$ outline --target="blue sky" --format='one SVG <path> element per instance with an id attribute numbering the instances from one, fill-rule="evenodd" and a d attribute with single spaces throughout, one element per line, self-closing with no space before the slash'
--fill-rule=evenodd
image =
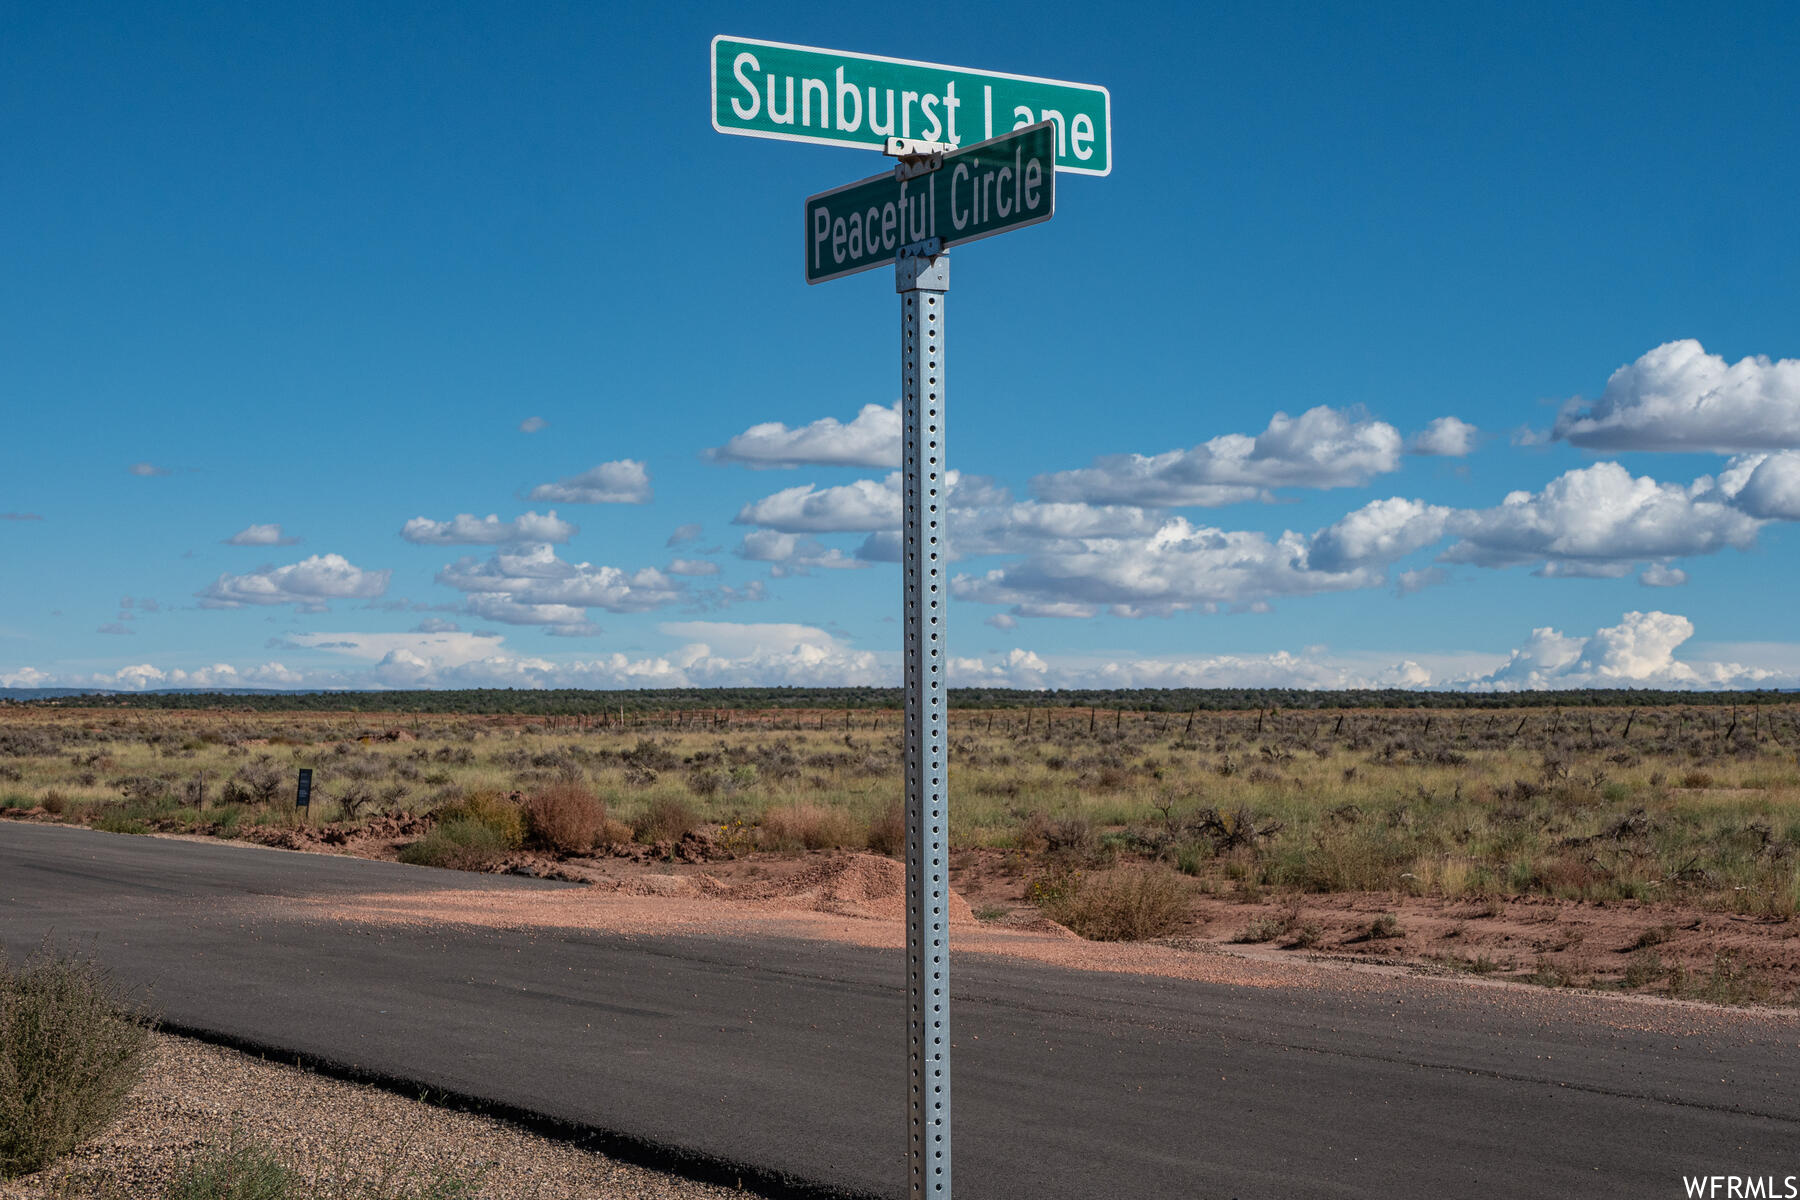
<path id="1" fill-rule="evenodd" d="M 1107 178 L 1061 176 L 1054 221 L 956 250 L 949 306 L 949 461 L 959 472 L 952 649 L 960 682 L 1069 685 L 1796 686 L 1800 660 L 1788 601 L 1800 579 L 1800 339 L 1796 333 L 1800 14 L 1790 5 L 1456 5 L 993 6 L 966 12 L 935 38 L 896 37 L 891 9 L 726 5 L 117 5 L 11 7 L 0 19 L 0 256 L 0 686 L 501 686 L 896 682 L 899 578 L 883 533 L 893 525 L 898 304 L 885 271 L 808 287 L 801 281 L 801 200 L 884 168 L 879 153 L 719 135 L 708 122 L 708 43 L 722 33 L 1102 84 L 1112 91 L 1116 168 Z"/>

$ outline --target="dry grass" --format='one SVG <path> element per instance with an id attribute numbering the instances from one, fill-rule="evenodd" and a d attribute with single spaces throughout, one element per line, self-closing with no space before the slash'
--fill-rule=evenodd
<path id="1" fill-rule="evenodd" d="M 811 803 L 799 803 L 771 808 L 764 812 L 761 820 L 762 844 L 765 848 L 781 850 L 816 850 L 846 847 L 867 840 L 867 833 L 857 829 L 850 813 L 842 809 Z"/>
<path id="2" fill-rule="evenodd" d="M 653 844 L 657 842 L 677 840 L 689 832 L 698 829 L 707 822 L 693 805 L 678 797 L 663 796 L 650 801 L 633 827 L 633 833 L 638 841 Z"/>
<path id="3" fill-rule="evenodd" d="M 1396 892 L 1478 901 L 1521 895 L 1592 901 L 1653 900 L 1782 920 L 1800 913 L 1800 710 L 1789 704 L 1732 715 L 1706 707 L 1645 708 L 1629 718 L 1622 710 L 1385 711 L 1095 715 L 1071 710 L 950 713 L 952 845 L 1012 849 L 1092 870 L 1129 861 L 1175 865 L 1210 889 L 1244 892 Z M 524 814 L 512 825 L 503 798 L 569 783 L 590 790 L 607 810 L 599 841 L 616 842 L 622 824 L 641 842 L 676 841 L 691 828 L 748 828 L 747 846 L 863 845 L 891 855 L 901 852 L 899 723 L 896 713 L 774 713 L 605 728 L 512 717 L 214 713 L 16 708 L 0 731 L 0 809 L 126 830 L 151 829 L 238 836 L 293 825 L 293 769 L 312 766 L 320 802 L 309 819 L 348 826 L 421 814 L 489 823 L 508 846 L 525 834 Z"/>
<path id="4" fill-rule="evenodd" d="M 606 808 L 584 784 L 566 781 L 557 781 L 545 785 L 528 794 L 522 807 L 528 833 L 533 843 L 559 854 L 585 853 L 593 849 L 607 821 Z"/>
<path id="5" fill-rule="evenodd" d="M 1047 916 L 1085 938 L 1097 941 L 1139 941 L 1176 933 L 1187 921 L 1192 884 L 1176 871 L 1160 865 L 1132 865 L 1092 873 L 1076 872 L 1036 889 L 1035 898 Z"/>

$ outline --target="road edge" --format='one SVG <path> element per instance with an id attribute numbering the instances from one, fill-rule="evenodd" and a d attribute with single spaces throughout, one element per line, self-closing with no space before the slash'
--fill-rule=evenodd
<path id="1" fill-rule="evenodd" d="M 368 1086 L 423 1104 L 502 1121 L 542 1136 L 634 1165 L 777 1200 L 894 1200 L 899 1195 L 846 1188 L 685 1147 L 549 1115 L 521 1106 L 435 1085 L 252 1038 L 183 1023 L 158 1020 L 154 1027 L 161 1033 L 248 1054 L 344 1082 Z"/>

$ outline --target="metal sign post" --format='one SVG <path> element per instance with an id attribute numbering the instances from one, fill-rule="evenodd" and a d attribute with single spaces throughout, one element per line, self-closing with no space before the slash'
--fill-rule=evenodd
<path id="1" fill-rule="evenodd" d="M 893 264 L 901 303 L 904 737 L 909 1095 L 909 1194 L 912 1200 L 949 1200 L 952 1194 L 948 881 L 947 588 L 944 572 L 949 505 L 946 464 L 945 339 L 950 247 L 1045 221 L 1054 216 L 1057 173 L 1107 174 L 1112 168 L 1110 97 L 1105 88 L 722 36 L 712 42 L 713 124 L 721 133 L 880 148 L 899 163 L 888 172 L 810 196 L 805 201 L 805 280 L 811 285 Z"/>
<path id="2" fill-rule="evenodd" d="M 943 535 L 948 509 L 945 482 L 945 298 L 949 284 L 949 258 L 934 243 L 896 261 L 896 290 L 901 296 L 903 512 L 904 677 L 907 904 L 907 990 L 909 1013 L 909 1193 L 913 1200 L 951 1196 L 951 1168 L 948 895 L 947 595 L 943 575 Z"/>

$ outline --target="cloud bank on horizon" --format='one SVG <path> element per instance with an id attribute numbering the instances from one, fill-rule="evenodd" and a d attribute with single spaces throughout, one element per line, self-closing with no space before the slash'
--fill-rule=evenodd
<path id="1" fill-rule="evenodd" d="M 896 686 L 900 680 L 899 654 L 856 649 L 826 630 L 796 623 L 662 622 L 659 630 L 679 644 L 670 654 L 633 658 L 621 653 L 562 661 L 512 652 L 499 634 L 464 632 L 447 622 L 428 623 L 409 633 L 325 633 L 292 635 L 276 644 L 291 650 L 325 650 L 348 664 L 304 673 L 272 660 L 242 670 L 223 662 L 188 671 L 135 663 L 112 672 L 62 675 L 29 668 L 0 673 L 0 688 L 72 687 L 127 691 L 221 687 L 396 689 L 415 688 L 609 688 L 791 686 Z M 1696 632 L 1688 618 L 1659 611 L 1633 612 L 1585 637 L 1537 627 L 1504 656 L 1462 655 L 1460 664 L 1432 667 L 1410 659 L 1379 665 L 1317 647 L 1263 655 L 1050 657 L 1016 647 L 1000 655 L 952 657 L 949 666 L 951 685 L 1015 688 L 1397 688 L 1506 692 L 1549 688 L 1748 689 L 1800 686 L 1800 674 L 1722 661 L 1681 659 L 1676 653 Z M 1490 660 L 1472 668 L 1469 659 Z"/>
<path id="2" fill-rule="evenodd" d="M 1678 655 L 1696 632 L 1689 617 L 1658 609 L 1623 611 L 1617 623 L 1570 635 L 1548 625 L 1514 631 L 1512 648 L 1475 645 L 1437 656 L 1396 647 L 1386 662 L 1316 646 L 1256 654 L 1097 653 L 1034 645 L 1047 622 L 1138 621 L 1189 614 L 1265 613 L 1281 602 L 1334 594 L 1384 593 L 1393 601 L 1523 569 L 1535 578 L 1687 589 L 1718 555 L 1756 553 L 1766 529 L 1800 520 L 1800 360 L 1749 357 L 1730 364 L 1691 339 L 1663 343 L 1613 372 L 1598 399 L 1565 401 L 1548 433 L 1524 440 L 1608 453 L 1715 456 L 1697 475 L 1684 458 L 1664 472 L 1606 457 L 1470 505 L 1399 492 L 1344 506 L 1330 496 L 1376 486 L 1414 461 L 1450 471 L 1493 444 L 1474 423 L 1446 414 L 1409 433 L 1359 408 L 1316 405 L 1293 417 L 1276 411 L 1258 433 L 1224 433 L 1185 447 L 1094 455 L 1087 464 L 1031 474 L 1025 499 L 994 478 L 948 472 L 946 537 L 955 599 L 1019 645 L 951 660 L 952 683 L 1018 687 L 1392 687 L 1503 690 L 1569 687 L 1740 688 L 1800 686 L 1786 667 Z M 284 660 L 78 668 L 20 661 L 18 648 L 1 642 L 0 687 L 607 687 L 895 684 L 897 655 L 809 623 L 700 619 L 769 598 L 770 582 L 807 580 L 826 593 L 872 568 L 898 560 L 900 422 L 896 407 L 868 404 L 846 422 L 827 415 L 797 426 L 761 421 L 694 453 L 719 468 L 881 471 L 847 480 L 808 479 L 714 513 L 742 531 L 734 549 L 699 547 L 703 522 L 679 524 L 663 545 L 683 552 L 656 562 L 592 562 L 557 551 L 583 534 L 554 510 L 405 518 L 398 537 L 411 547 L 486 547 L 437 568 L 438 603 L 389 597 L 395 567 L 359 565 L 336 551 L 222 573 L 192 593 L 195 610 L 279 610 L 314 627 L 280 635 Z M 526 490 L 524 501 L 646 509 L 656 501 L 647 458 L 621 458 Z M 526 629 L 573 642 L 610 638 L 605 619 L 648 616 L 664 648 L 517 652 L 506 641 Z M 431 617 L 410 631 L 325 631 L 317 619 L 350 602 L 376 612 L 442 611 L 513 634 Z M 1330 519 L 1296 528 L 1245 528 L 1214 514 L 1232 508 L 1277 514 L 1301 500 Z M 229 547 L 286 547 L 298 542 L 278 523 L 258 523 L 224 538 Z M 96 632 L 130 635 L 137 612 L 121 612 Z M 611 547 L 620 518 L 608 519 L 598 541 Z M 154 478 L 170 471 L 139 462 L 131 473 Z M 15 523 L 44 521 L 36 511 L 4 514 Z"/>

